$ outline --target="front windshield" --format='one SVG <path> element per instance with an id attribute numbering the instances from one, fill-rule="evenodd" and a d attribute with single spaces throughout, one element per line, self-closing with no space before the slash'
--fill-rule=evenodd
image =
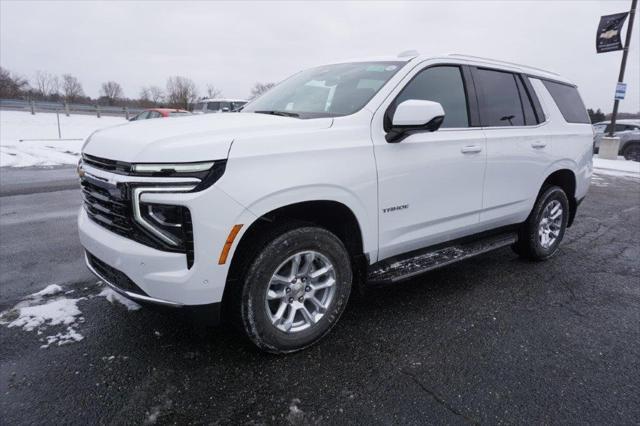
<path id="1" fill-rule="evenodd" d="M 360 62 L 339 64 L 324 66 L 303 71 L 282 82 L 258 98 L 245 106 L 242 112 L 280 113 L 301 118 L 330 117 L 348 115 L 360 110 L 399 69 L 405 62 Z"/>

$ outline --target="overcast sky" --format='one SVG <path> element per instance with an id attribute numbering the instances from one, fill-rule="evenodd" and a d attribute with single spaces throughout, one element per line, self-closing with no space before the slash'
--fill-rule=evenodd
<path id="1" fill-rule="evenodd" d="M 595 54 L 595 32 L 600 15 L 628 11 L 631 1 L 516 1 L 372 2 L 212 2 L 128 1 L 110 2 L 88 1 L 41 2 L 0 0 L 0 65 L 31 79 L 38 69 L 57 74 L 72 73 L 80 79 L 87 95 L 97 97 L 101 82 L 113 79 L 121 84 L 127 97 L 138 97 L 141 86 L 154 84 L 164 88 L 167 76 L 180 75 L 192 77 L 203 94 L 208 83 L 219 87 L 227 97 L 247 97 L 254 82 L 278 81 L 301 69 L 337 60 L 394 54 L 413 48 L 424 54 L 463 53 L 523 63 L 560 73 L 577 83 L 587 106 L 610 111 L 622 52 Z M 621 104 L 621 111 L 640 111 L 640 42 L 637 15 L 625 81 L 629 84 L 627 97 Z"/>

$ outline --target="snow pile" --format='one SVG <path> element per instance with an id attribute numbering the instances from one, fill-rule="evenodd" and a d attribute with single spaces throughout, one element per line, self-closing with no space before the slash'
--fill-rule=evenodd
<path id="1" fill-rule="evenodd" d="M 31 295 L 31 297 L 37 297 L 52 296 L 54 295 L 62 292 L 62 287 L 56 284 L 51 284 L 42 290 Z"/>
<path id="2" fill-rule="evenodd" d="M 48 327 L 66 325 L 66 330 L 40 339 L 44 344 L 40 347 L 47 348 L 53 344 L 62 345 L 79 341 L 84 337 L 76 330 L 80 323 L 85 321 L 77 305 L 79 301 L 86 298 L 69 299 L 64 297 L 53 297 L 63 292 L 62 286 L 53 284 L 36 293 L 32 294 L 12 308 L 0 314 L 0 324 L 5 325 L 10 328 L 17 327 L 29 332 L 34 330 L 41 336 Z"/>
<path id="3" fill-rule="evenodd" d="M 594 173 L 614 176 L 633 177 L 640 178 L 640 162 L 621 160 L 610 160 L 594 157 L 593 160 Z"/>
<path id="4" fill-rule="evenodd" d="M 77 306 L 77 302 L 82 299 L 73 299 L 61 298 L 41 304 L 37 304 L 32 306 L 14 307 L 17 312 L 18 317 L 8 324 L 9 328 L 16 327 L 20 327 L 27 331 L 31 331 L 37 328 L 42 329 L 47 326 L 64 325 L 70 325 L 75 324 L 81 313 Z"/>
<path id="5" fill-rule="evenodd" d="M 78 139 L 76 140 L 58 140 L 58 130 L 56 113 L 38 113 L 32 116 L 29 112 L 15 111 L 0 111 L 0 167 L 9 166 L 15 167 L 60 165 L 65 164 L 76 164 L 84 139 L 96 130 L 120 124 L 127 123 L 123 117 L 99 117 L 88 115 L 65 115 L 60 113 L 60 121 L 61 135 L 63 139 Z"/>
<path id="6" fill-rule="evenodd" d="M 98 296 L 104 297 L 112 304 L 117 303 L 121 304 L 126 307 L 129 311 L 141 309 L 141 306 L 133 301 L 122 296 L 110 288 L 105 287 L 102 291 Z"/>

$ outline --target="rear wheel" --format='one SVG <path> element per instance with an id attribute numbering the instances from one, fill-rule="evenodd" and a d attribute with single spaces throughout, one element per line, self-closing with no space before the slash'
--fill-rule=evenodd
<path id="1" fill-rule="evenodd" d="M 633 161 L 640 162 L 640 142 L 631 142 L 633 143 L 628 143 L 625 147 L 622 153 L 625 159 L 625 160 L 629 160 Z"/>
<path id="2" fill-rule="evenodd" d="M 567 226 L 569 215 L 569 204 L 567 196 L 559 186 L 550 186 L 539 196 L 529 217 L 520 229 L 517 242 L 513 247 L 514 251 L 522 257 L 533 260 L 546 260 L 555 254 L 564 235 Z"/>
<path id="3" fill-rule="evenodd" d="M 274 353 L 285 353 L 300 350 L 315 343 L 328 333 L 344 311 L 351 289 L 352 273 L 349 255 L 341 241 L 333 234 L 322 228 L 306 226 L 281 233 L 271 240 L 252 261 L 245 276 L 239 307 L 241 311 L 241 327 L 252 342 L 262 349 Z"/>

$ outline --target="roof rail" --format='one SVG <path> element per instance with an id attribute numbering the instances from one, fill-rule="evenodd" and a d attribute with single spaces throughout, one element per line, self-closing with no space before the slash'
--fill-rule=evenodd
<path id="1" fill-rule="evenodd" d="M 521 64 L 513 62 L 511 62 L 476 56 L 471 55 L 451 53 L 446 56 L 453 56 L 461 58 L 465 58 L 475 60 L 482 60 L 491 62 L 499 64 L 510 65 L 526 68 L 539 71 L 558 76 L 560 76 L 559 74 L 554 72 L 539 68 Z"/>

